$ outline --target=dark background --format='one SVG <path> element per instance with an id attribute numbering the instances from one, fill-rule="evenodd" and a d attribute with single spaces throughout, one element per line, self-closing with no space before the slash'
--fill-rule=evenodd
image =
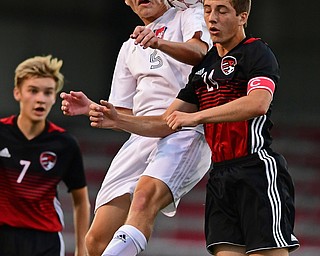
<path id="1" fill-rule="evenodd" d="M 303 247 L 295 255 L 318 256 L 320 240 L 320 177 L 320 128 L 320 87 L 317 77 L 319 73 L 319 53 L 317 47 L 320 37 L 319 1 L 309 1 L 303 2 L 296 0 L 289 1 L 273 0 L 266 1 L 254 0 L 246 34 L 260 37 L 270 45 L 279 60 L 281 69 L 281 79 L 275 95 L 273 114 L 274 125 L 273 133 L 275 140 L 274 147 L 286 156 L 296 185 L 297 205 L 296 232 Z M 96 101 L 108 98 L 115 60 L 122 43 L 127 39 L 135 26 L 141 23 L 137 16 L 124 4 L 124 0 L 30 0 L 26 1 L 16 0 L 0 0 L 0 117 L 18 112 L 18 105 L 12 97 L 14 71 L 17 65 L 24 60 L 33 56 L 50 54 L 64 61 L 62 72 L 65 76 L 65 91 L 74 90 L 82 90 L 92 99 Z M 160 216 L 154 232 L 152 241 L 144 255 L 148 255 L 148 249 L 153 256 L 189 256 L 207 255 L 203 243 L 203 199 L 205 192 L 205 185 L 200 185 L 187 195 L 181 204 L 177 217 L 172 219 Z M 101 130 L 90 128 L 88 119 L 84 117 L 64 117 L 60 110 L 60 97 L 48 118 L 69 129 L 78 139 L 83 150 L 92 207 L 94 206 L 94 198 L 102 180 L 106 169 L 112 158 L 128 135 L 123 133 Z M 64 193 L 61 198 L 65 211 L 66 224 L 65 234 L 68 255 L 72 255 L 73 247 L 72 212 L 70 199 Z M 170 235 L 175 238 L 167 240 Z"/>

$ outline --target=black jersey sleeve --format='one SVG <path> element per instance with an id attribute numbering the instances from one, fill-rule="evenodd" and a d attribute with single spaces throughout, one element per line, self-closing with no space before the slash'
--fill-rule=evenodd
<path id="1" fill-rule="evenodd" d="M 74 189 L 78 189 L 86 186 L 86 180 L 83 161 L 83 157 L 81 152 L 80 147 L 77 141 L 72 135 L 68 134 L 65 135 L 68 137 L 69 145 L 68 153 L 70 154 L 69 162 L 65 164 L 67 164 L 68 165 L 66 173 L 63 179 L 63 181 L 66 185 L 68 189 L 68 193 L 69 192 Z"/>
<path id="2" fill-rule="evenodd" d="M 247 58 L 247 63 L 246 67 L 248 67 L 247 73 L 248 75 L 248 81 L 255 77 L 263 76 L 267 77 L 271 79 L 277 84 L 280 78 L 280 74 L 279 63 L 270 47 L 266 43 L 261 40 L 256 40 L 249 48 L 251 53 L 247 55 L 253 58 Z"/>

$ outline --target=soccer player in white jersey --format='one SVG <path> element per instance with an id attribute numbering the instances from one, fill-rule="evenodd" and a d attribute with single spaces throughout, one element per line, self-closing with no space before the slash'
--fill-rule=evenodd
<path id="1" fill-rule="evenodd" d="M 101 255 L 110 255 L 125 256 L 136 255 L 145 249 L 152 232 L 153 226 L 157 213 L 161 211 L 168 216 L 174 216 L 180 198 L 192 189 L 201 179 L 209 169 L 211 161 L 211 152 L 204 138 L 202 125 L 194 128 L 186 128 L 163 139 L 155 138 L 147 138 L 132 134 L 114 158 L 106 175 L 96 199 L 95 216 L 86 239 L 87 250 L 90 256 Z M 126 0 L 126 4 L 141 18 L 146 26 L 137 26 L 133 32 L 130 39 L 123 44 L 119 53 L 114 73 L 109 101 L 113 103 L 120 111 L 138 116 L 162 114 L 174 99 L 180 89 L 184 87 L 192 67 L 200 62 L 210 46 L 210 37 L 204 23 L 202 7 L 179 11 L 168 4 L 167 0 L 152 0 L 148 1 Z M 76 115 L 83 114 L 88 115 L 91 102 L 83 92 L 61 93 L 63 99 L 61 108 L 65 115 Z"/>

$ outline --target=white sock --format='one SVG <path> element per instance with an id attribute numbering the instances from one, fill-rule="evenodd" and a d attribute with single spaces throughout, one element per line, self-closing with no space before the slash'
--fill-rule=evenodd
<path id="1" fill-rule="evenodd" d="M 142 251 L 146 249 L 147 241 L 145 237 L 141 231 L 134 227 L 130 225 L 124 225 L 118 229 L 115 233 L 113 238 L 101 256 L 134 256 L 138 254 Z"/>

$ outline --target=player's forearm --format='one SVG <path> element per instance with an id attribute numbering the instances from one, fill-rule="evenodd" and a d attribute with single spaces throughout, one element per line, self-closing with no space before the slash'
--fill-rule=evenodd
<path id="1" fill-rule="evenodd" d="M 173 130 L 169 128 L 162 116 L 133 116 L 121 114 L 119 114 L 118 120 L 117 120 L 115 128 L 120 129 L 125 131 L 143 136 L 150 137 L 164 137 L 174 132 Z"/>
<path id="2" fill-rule="evenodd" d="M 75 256 L 84 256 L 86 255 L 85 242 L 85 236 L 89 228 L 90 222 L 90 207 L 88 203 L 84 203 L 81 205 L 75 206 L 74 211 L 74 220 L 75 240 Z"/>
<path id="3" fill-rule="evenodd" d="M 195 118 L 198 123 L 210 123 L 233 122 L 242 121 L 251 119 L 258 116 L 264 115 L 268 111 L 272 98 L 270 94 L 266 91 L 262 90 L 257 90 L 251 93 L 253 95 L 243 97 L 222 105 L 195 113 L 196 117 Z"/>
<path id="4" fill-rule="evenodd" d="M 203 58 L 207 52 L 207 44 L 197 39 L 192 39 L 187 43 L 173 42 L 165 40 L 159 39 L 158 48 L 158 49 L 167 54 L 173 58 L 179 61 L 193 66 L 198 64 Z"/>

